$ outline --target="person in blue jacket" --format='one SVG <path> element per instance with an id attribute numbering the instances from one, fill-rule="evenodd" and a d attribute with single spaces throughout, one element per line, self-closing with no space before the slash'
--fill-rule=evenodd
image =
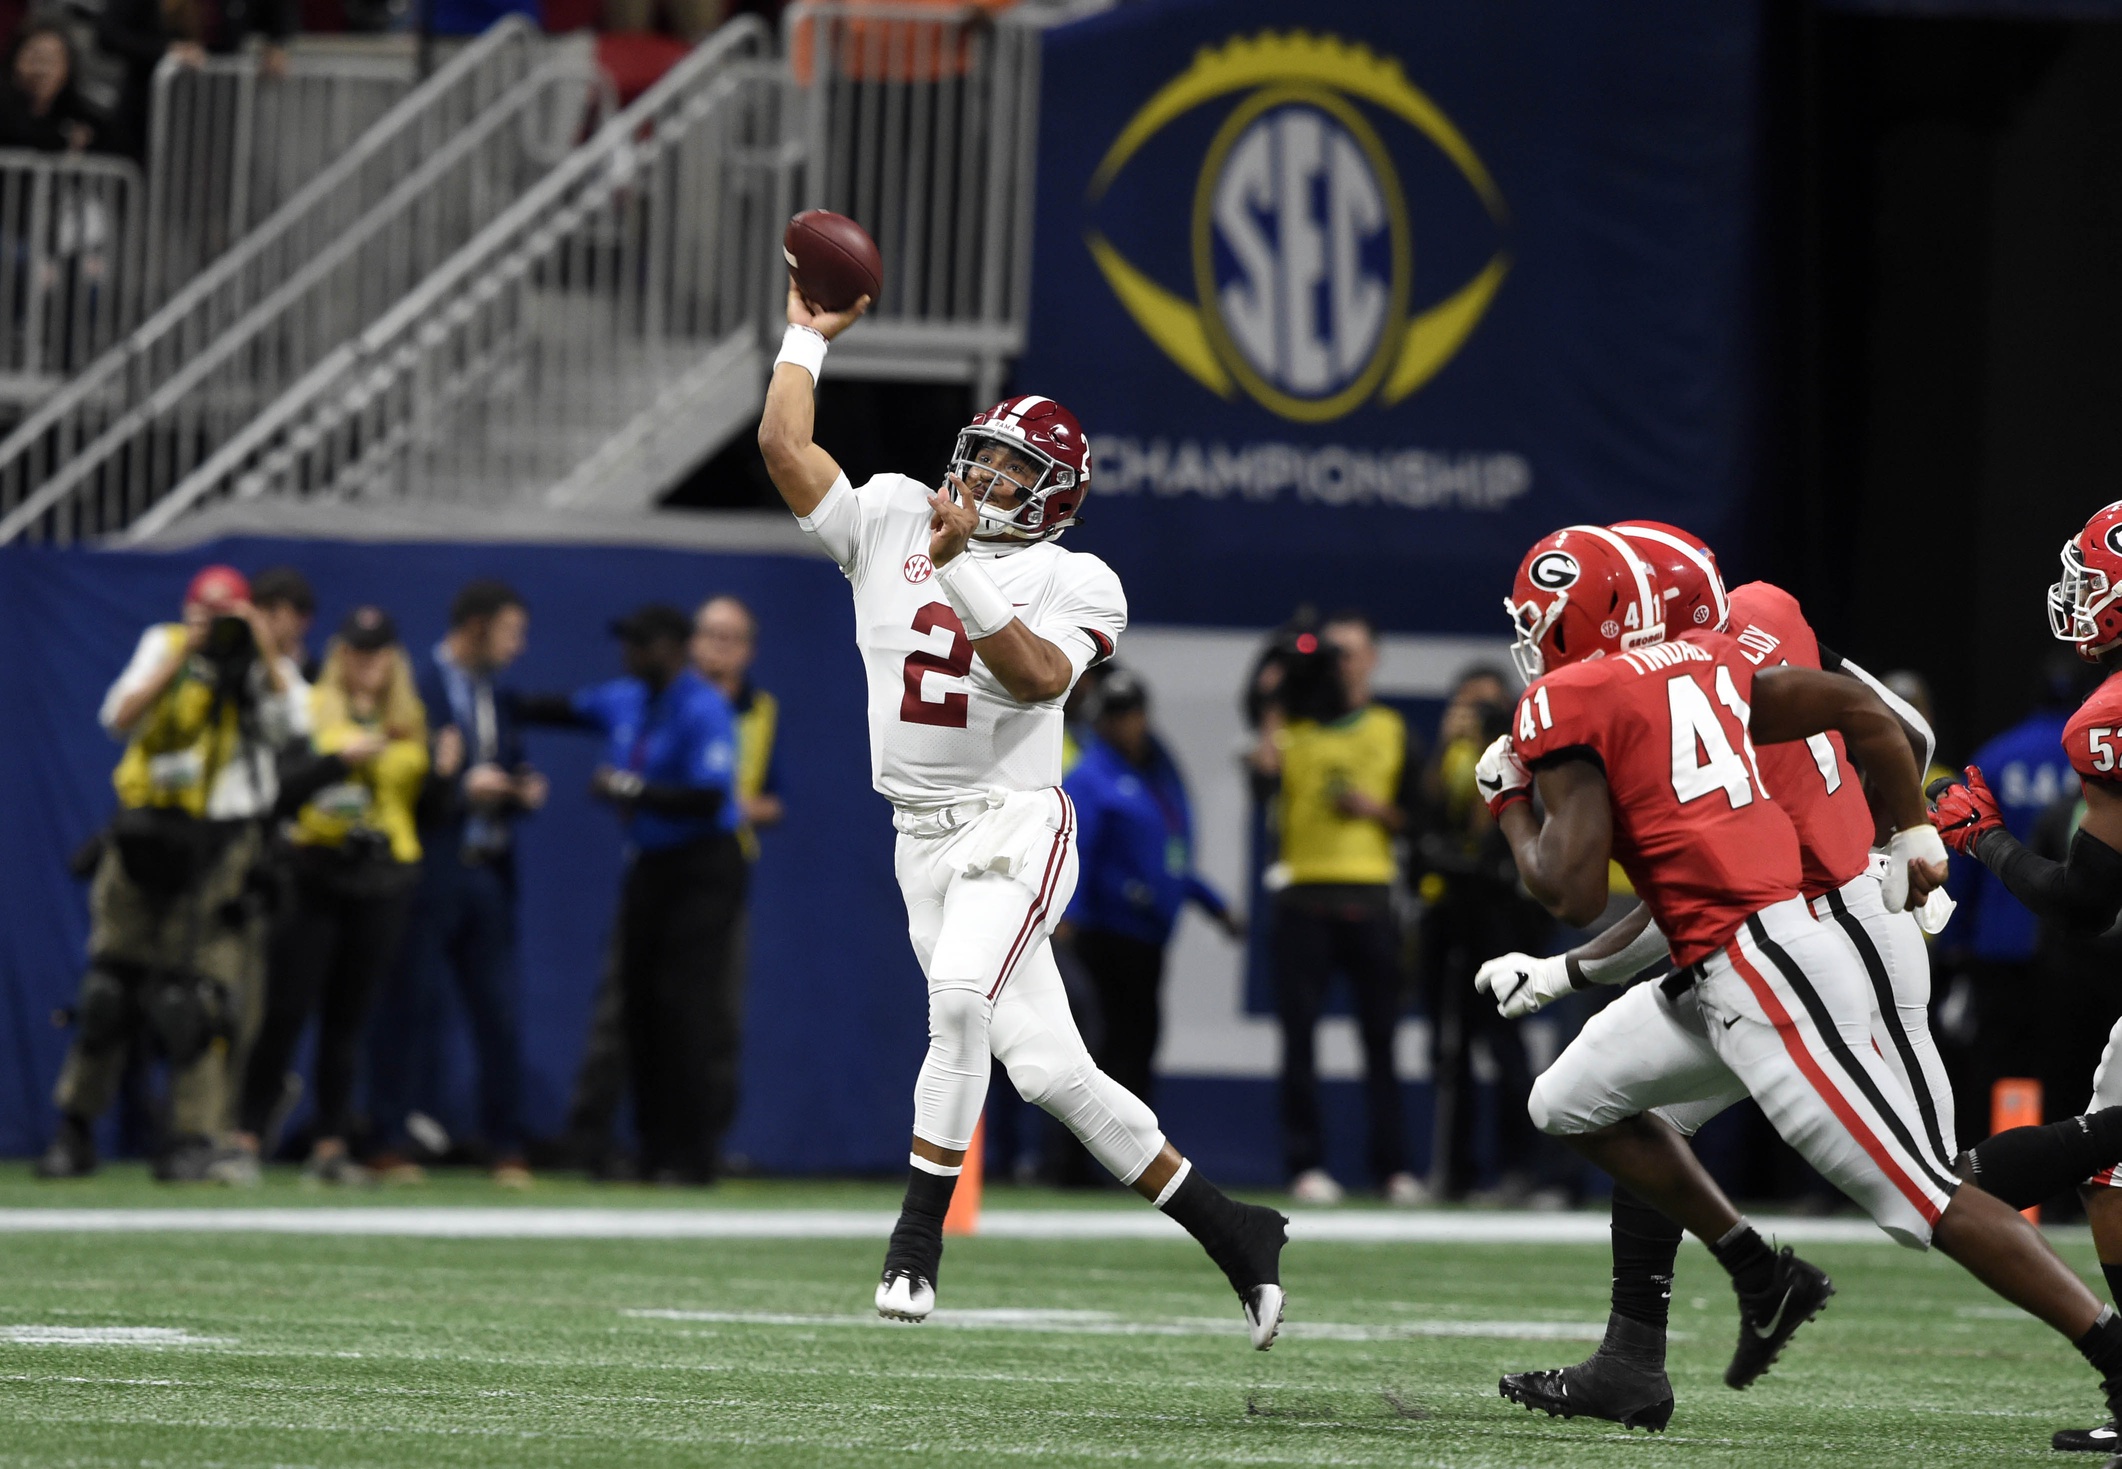
<path id="1" fill-rule="evenodd" d="M 629 852 L 617 923 L 617 958 L 644 1178 L 677 1183 L 711 1183 L 718 1169 L 720 1140 L 735 1116 L 737 1036 L 742 1014 L 729 941 L 742 911 L 749 870 L 737 836 L 742 814 L 734 794 L 737 743 L 734 717 L 725 695 L 691 668 L 687 648 L 692 622 L 675 607 L 653 603 L 612 624 L 624 650 L 626 676 L 566 696 L 522 700 L 525 721 L 595 731 L 606 740 L 606 758 L 593 775 L 592 794 L 616 808 Z"/>
<path id="2" fill-rule="evenodd" d="M 1093 986 L 1104 1022 L 1094 1057 L 1102 1070 L 1145 1101 L 1152 1100 L 1152 1065 L 1161 1030 L 1161 988 L 1166 948 L 1184 905 L 1194 901 L 1234 938 L 1243 936 L 1243 923 L 1218 893 L 1195 872 L 1190 807 L 1182 775 L 1149 724 L 1147 690 L 1133 671 L 1115 666 L 1107 672 L 1096 694 L 1095 736 L 1063 783 L 1078 818 L 1079 881 L 1067 914 L 1075 953 Z"/>

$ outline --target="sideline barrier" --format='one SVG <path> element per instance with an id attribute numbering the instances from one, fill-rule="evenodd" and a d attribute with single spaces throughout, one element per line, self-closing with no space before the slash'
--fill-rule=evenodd
<path id="1" fill-rule="evenodd" d="M 140 294 L 143 187 L 139 170 L 126 160 L 79 154 L 51 154 L 7 148 L 0 151 L 0 293 L 7 313 L 0 338 L 0 404 L 23 405 L 44 397 L 123 334 L 137 316 Z"/>

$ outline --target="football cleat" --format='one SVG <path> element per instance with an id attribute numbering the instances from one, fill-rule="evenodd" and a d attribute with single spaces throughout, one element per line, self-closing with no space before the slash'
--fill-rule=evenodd
<path id="1" fill-rule="evenodd" d="M 2097 1427 L 2081 1430 L 2060 1430 L 2051 1437 L 2052 1450 L 2064 1452 L 2104 1452 L 2113 1454 L 2122 1449 L 2122 1434 L 2116 1422 L 2112 1420 Z"/>
<path id="2" fill-rule="evenodd" d="M 876 1290 L 875 1303 L 879 1315 L 888 1319 L 917 1323 L 924 1321 L 935 1307 L 935 1292 L 930 1280 L 909 1270 L 887 1269 Z"/>
<path id="3" fill-rule="evenodd" d="M 1655 1433 L 1667 1427 L 1674 1409 L 1674 1398 L 1667 1374 L 1661 1369 L 1632 1366 L 1601 1350 L 1573 1367 L 1503 1375 L 1499 1382 L 1499 1395 L 1528 1409 L 1545 1411 L 1549 1416 L 1596 1418 L 1614 1422 L 1628 1429 L 1643 1428 Z"/>
<path id="4" fill-rule="evenodd" d="M 1788 1245 L 1779 1252 L 1771 1285 L 1754 1297 L 1740 1296 L 1741 1319 L 1737 1347 L 1723 1378 L 1729 1388 L 1744 1390 L 1769 1370 L 1798 1328 L 1818 1315 L 1836 1290 L 1826 1273 L 1797 1257 Z"/>
<path id="5" fill-rule="evenodd" d="M 1252 1347 L 1259 1351 L 1269 1350 L 1276 1339 L 1284 1316 L 1285 1292 L 1279 1284 L 1258 1284 L 1240 1295 Z"/>

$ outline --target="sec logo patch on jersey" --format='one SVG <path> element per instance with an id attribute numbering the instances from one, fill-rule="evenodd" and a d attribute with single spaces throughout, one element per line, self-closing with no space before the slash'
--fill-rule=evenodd
<path id="1" fill-rule="evenodd" d="M 924 553 L 915 553 L 907 558 L 903 568 L 905 578 L 909 583 L 920 584 L 932 578 L 935 568 L 929 556 Z"/>

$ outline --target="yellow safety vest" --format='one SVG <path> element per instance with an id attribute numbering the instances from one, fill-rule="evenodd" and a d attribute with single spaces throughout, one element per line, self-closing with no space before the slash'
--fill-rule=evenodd
<path id="1" fill-rule="evenodd" d="M 219 720 L 211 720 L 215 691 L 211 684 L 196 676 L 189 661 L 139 722 L 112 777 L 120 804 L 130 809 L 152 807 L 184 810 L 203 817 L 215 778 L 240 744 L 239 713 L 234 700 L 223 703 Z M 182 624 L 168 624 L 160 628 L 172 653 L 182 650 L 187 636 Z"/>
<path id="2" fill-rule="evenodd" d="M 1400 714 L 1375 703 L 1332 722 L 1296 721 L 1278 733 L 1282 756 L 1282 783 L 1278 808 L 1282 861 L 1292 884 L 1386 884 L 1396 875 L 1391 836 L 1377 822 L 1342 815 L 1334 801 L 1343 790 L 1360 791 L 1386 807 L 1397 802 L 1406 750 L 1406 728 Z"/>

